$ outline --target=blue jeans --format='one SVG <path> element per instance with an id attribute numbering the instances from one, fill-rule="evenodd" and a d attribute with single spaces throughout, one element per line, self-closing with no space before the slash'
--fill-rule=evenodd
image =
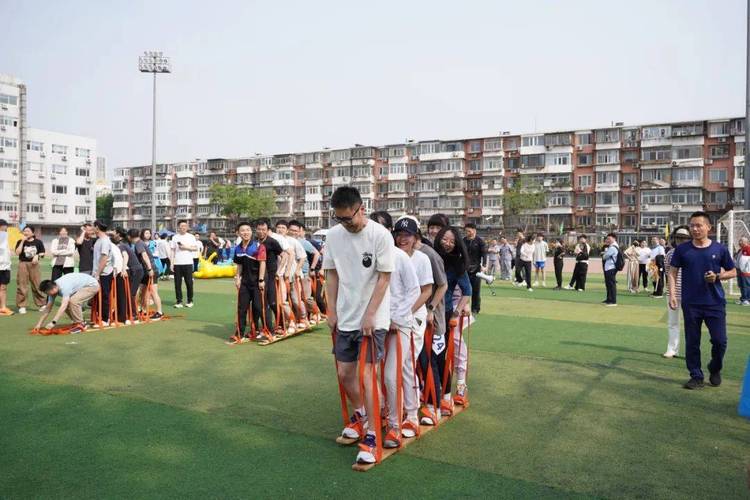
<path id="1" fill-rule="evenodd" d="M 750 277 L 744 277 L 738 274 L 737 279 L 738 286 L 740 290 L 741 295 L 740 300 L 745 301 L 750 301 Z"/>

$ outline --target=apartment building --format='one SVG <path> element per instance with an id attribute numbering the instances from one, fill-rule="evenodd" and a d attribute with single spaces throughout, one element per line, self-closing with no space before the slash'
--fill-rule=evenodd
<path id="1" fill-rule="evenodd" d="M 275 219 L 293 217 L 304 221 L 312 229 L 330 226 L 329 195 L 340 185 L 353 185 L 361 191 L 366 211 L 387 210 L 395 217 L 411 213 L 424 222 L 434 213 L 446 213 L 453 224 L 476 223 L 484 233 L 519 227 L 551 233 L 597 233 L 614 230 L 629 236 L 662 233 L 667 224 L 684 224 L 692 211 L 704 209 L 716 217 L 743 200 L 744 118 L 721 119 L 633 126 L 618 125 L 605 128 L 515 135 L 505 131 L 497 136 L 462 139 L 413 141 L 376 147 L 358 144 L 353 147 L 293 154 L 265 155 L 234 159 L 220 159 L 157 166 L 157 215 L 160 227 L 173 228 L 177 219 L 186 218 L 194 225 L 202 224 L 219 231 L 229 230 L 210 201 L 209 187 L 215 183 L 232 183 L 253 188 L 272 190 L 276 199 Z M 117 169 L 114 185 L 116 222 L 144 228 L 150 219 L 150 166 Z M 506 213 L 504 196 L 532 196 L 537 205 Z"/>
<path id="2" fill-rule="evenodd" d="M 96 207 L 96 187 L 94 183 L 96 172 L 96 139 L 27 127 L 27 95 L 25 85 L 17 78 L 0 74 L 0 217 L 14 224 L 24 222 L 38 227 L 37 236 L 49 238 L 62 226 L 74 227 L 85 221 L 94 219 Z"/>

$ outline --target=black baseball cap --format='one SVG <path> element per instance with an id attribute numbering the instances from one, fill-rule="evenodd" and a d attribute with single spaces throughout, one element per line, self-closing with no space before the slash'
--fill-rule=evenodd
<path id="1" fill-rule="evenodd" d="M 402 232 L 406 232 L 412 235 L 417 235 L 419 231 L 419 227 L 416 221 L 409 217 L 401 217 L 396 223 L 393 232 L 396 233 Z"/>

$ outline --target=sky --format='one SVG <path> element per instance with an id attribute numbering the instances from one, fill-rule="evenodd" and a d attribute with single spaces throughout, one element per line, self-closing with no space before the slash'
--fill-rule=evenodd
<path id="1" fill-rule="evenodd" d="M 30 126 L 97 138 L 99 155 L 107 157 L 110 168 L 147 164 L 151 161 L 152 76 L 138 72 L 138 56 L 146 50 L 161 50 L 172 59 L 173 73 L 157 77 L 157 162 L 307 151 L 364 144 L 379 145 L 413 140 L 448 139 L 491 136 L 507 130 L 516 133 L 601 127 L 617 122 L 636 124 L 744 115 L 746 11 L 743 0 L 408 1 L 186 1 L 78 1 L 0 0 L 0 19 L 5 19 L 0 45 L 0 72 L 18 77 L 28 86 Z"/>

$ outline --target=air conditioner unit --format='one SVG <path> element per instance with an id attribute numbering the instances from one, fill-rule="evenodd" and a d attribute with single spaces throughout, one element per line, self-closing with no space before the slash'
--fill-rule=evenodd
<path id="1" fill-rule="evenodd" d="M 38 219 L 42 220 L 45 219 L 45 215 L 42 213 L 41 212 L 38 216 Z"/>
<path id="2" fill-rule="evenodd" d="M 726 138 L 728 137 L 720 137 L 716 139 L 720 143 L 726 143 L 728 139 Z"/>
<path id="3" fill-rule="evenodd" d="M 642 204 L 641 207 L 642 210 L 647 210 L 649 209 L 649 205 L 647 204 Z"/>
<path id="4" fill-rule="evenodd" d="M 682 208 L 683 207 L 679 204 L 674 204 L 672 207 L 673 210 L 676 211 L 680 211 Z"/>
<path id="5" fill-rule="evenodd" d="M 4 148 L 2 147 L 0 147 L 0 153 L 4 153 Z"/>
<path id="6" fill-rule="evenodd" d="M 19 197 L 20 195 L 21 194 L 17 191 L 14 191 L 13 194 L 14 197 Z"/>
<path id="7" fill-rule="evenodd" d="M 722 187 L 728 187 L 728 182 L 724 181 L 725 182 L 721 182 L 720 185 Z"/>
<path id="8" fill-rule="evenodd" d="M 580 151 L 583 149 L 583 146 L 581 145 L 577 145 L 576 148 L 579 152 Z"/>
<path id="9" fill-rule="evenodd" d="M 45 193 L 41 193 L 40 192 L 39 197 L 44 199 L 45 197 L 46 199 L 46 195 Z"/>
<path id="10" fill-rule="evenodd" d="M 2 110 L 8 110 L 8 106 L 4 104 L 1 107 Z"/>
<path id="11" fill-rule="evenodd" d="M 87 162 L 85 163 L 90 165 L 91 164 L 91 160 L 89 159 L 87 159 L 86 161 Z"/>
<path id="12" fill-rule="evenodd" d="M 56 179 L 56 175 L 50 175 L 50 179 L 54 180 Z"/>
<path id="13" fill-rule="evenodd" d="M 45 158 L 46 156 L 47 155 L 43 152 L 40 152 L 40 155 L 38 155 L 42 158 Z"/>
<path id="14" fill-rule="evenodd" d="M 628 206 L 628 211 L 633 212 L 634 212 L 636 207 L 634 206 Z"/>
<path id="15" fill-rule="evenodd" d="M 66 156 L 62 156 L 61 160 L 65 162 L 67 161 L 67 157 Z"/>
<path id="16" fill-rule="evenodd" d="M 677 161 L 672 161 L 672 166 L 675 167 L 679 165 Z"/>
<path id="17" fill-rule="evenodd" d="M 6 126 L 2 125 L 1 127 L 0 125 L 0 131 L 6 131 Z"/>
<path id="18" fill-rule="evenodd" d="M 92 180 L 90 179 L 86 179 L 86 184 L 90 184 L 88 185 L 92 184 Z"/>
<path id="19" fill-rule="evenodd" d="M 705 159 L 704 163 L 707 165 L 709 165 L 713 164 L 713 159 Z"/>
<path id="20" fill-rule="evenodd" d="M 17 170 L 13 170 L 12 173 L 13 176 L 17 176 L 18 175 L 18 171 Z"/>

